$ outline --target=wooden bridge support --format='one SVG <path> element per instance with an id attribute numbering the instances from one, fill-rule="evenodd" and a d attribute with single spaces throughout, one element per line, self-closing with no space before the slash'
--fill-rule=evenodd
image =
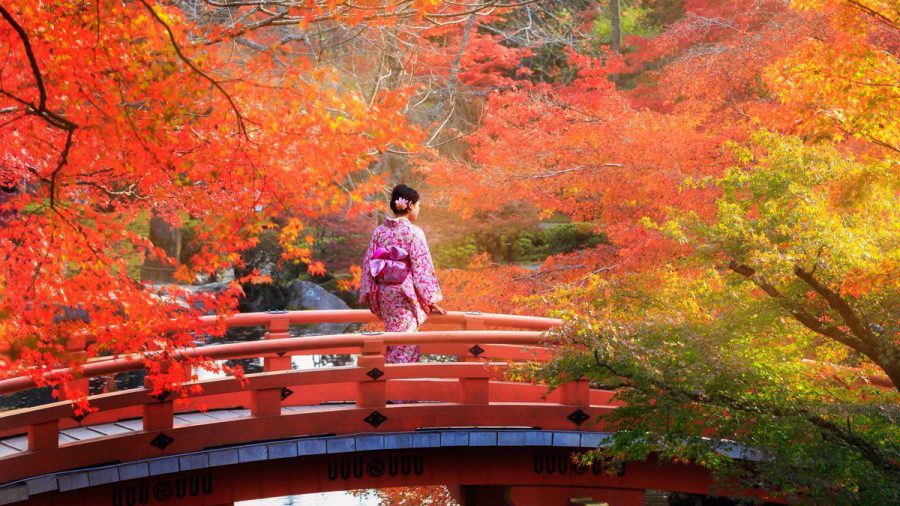
<path id="1" fill-rule="evenodd" d="M 385 359 L 386 347 L 383 340 L 368 340 L 363 343 L 360 354 L 357 359 L 357 366 L 363 368 L 370 380 L 358 381 L 357 386 L 357 394 L 356 405 L 363 408 L 383 408 L 386 404 L 386 382 L 382 376 L 385 372 Z"/>
<path id="2" fill-rule="evenodd" d="M 28 446 L 29 450 L 34 451 L 52 450 L 58 448 L 59 432 L 59 420 L 53 420 L 39 423 L 29 426 L 28 431 Z"/>
<path id="3" fill-rule="evenodd" d="M 281 414 L 282 400 L 282 387 L 268 388 L 254 389 L 251 393 L 251 400 L 250 407 L 252 416 L 258 417 L 277 416 Z M 266 340 L 275 339 L 284 339 L 290 337 L 289 331 L 290 319 L 285 315 L 281 317 L 273 318 L 268 325 L 268 329 L 264 337 Z M 263 357 L 264 372 L 291 370 L 292 366 L 291 355 L 284 355 Z"/>
<path id="4" fill-rule="evenodd" d="M 268 325 L 268 330 L 265 335 L 265 340 L 274 339 L 282 339 L 290 337 L 289 331 L 290 321 L 286 314 L 282 317 L 272 318 Z M 272 357 L 264 357 L 264 371 L 273 371 L 288 370 L 292 369 L 291 357 L 287 355 Z"/>

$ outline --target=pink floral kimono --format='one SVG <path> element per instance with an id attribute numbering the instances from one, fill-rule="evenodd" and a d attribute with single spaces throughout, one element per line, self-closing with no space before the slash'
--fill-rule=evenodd
<path id="1" fill-rule="evenodd" d="M 387 219 L 376 228 L 363 261 L 360 294 L 360 303 L 369 305 L 370 309 L 384 322 L 386 332 L 414 332 L 425 321 L 431 305 L 443 299 L 435 273 L 431 256 L 423 230 L 405 218 Z M 385 358 L 388 363 L 417 362 L 420 354 L 419 345 L 388 346 Z"/>

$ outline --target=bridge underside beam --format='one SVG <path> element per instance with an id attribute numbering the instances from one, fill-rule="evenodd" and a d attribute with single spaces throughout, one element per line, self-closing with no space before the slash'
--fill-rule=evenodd
<path id="1" fill-rule="evenodd" d="M 489 504 L 536 505 L 569 505 L 572 498 L 617 499 L 616 504 L 634 505 L 643 504 L 643 487 L 669 487 L 674 489 L 705 493 L 710 483 L 706 472 L 689 466 L 667 466 L 659 469 L 653 464 L 636 464 L 627 468 L 622 476 L 609 476 L 601 469 L 577 468 L 570 463 L 572 449 L 546 447 L 524 448 L 467 448 L 416 449 L 310 456 L 272 461 L 260 461 L 150 477 L 62 492 L 35 495 L 28 498 L 28 504 L 38 506 L 71 506 L 143 504 L 153 505 L 226 504 L 244 500 L 328 491 L 409 486 L 445 485 L 459 489 L 464 506 Z M 505 502 L 493 502 L 499 494 Z"/>
<path id="2" fill-rule="evenodd" d="M 644 489 L 700 494 L 707 494 L 712 483 L 709 473 L 696 465 L 658 465 L 653 462 L 628 464 L 619 474 L 611 475 L 601 466 L 575 466 L 571 455 L 601 445 L 607 434 L 575 431 L 458 429 L 345 436 L 302 438 L 215 449 L 54 474 L 36 478 L 0 490 L 0 505 L 25 501 L 30 505 L 166 504 L 164 505 L 224 504 L 251 499 L 328 491 L 407 486 L 445 485 L 469 496 L 469 504 L 483 504 L 500 486 L 508 503 L 519 505 L 542 504 L 568 504 L 574 497 L 620 504 L 641 504 Z"/>

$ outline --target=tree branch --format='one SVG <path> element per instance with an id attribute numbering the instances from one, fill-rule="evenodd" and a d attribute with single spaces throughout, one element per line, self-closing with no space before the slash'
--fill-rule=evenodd
<path id="1" fill-rule="evenodd" d="M 672 389 L 670 385 L 656 385 L 671 393 L 679 394 L 698 403 L 722 405 L 730 409 L 769 415 L 777 417 L 799 417 L 822 430 L 825 437 L 830 440 L 844 444 L 859 452 L 865 459 L 888 475 L 894 477 L 900 476 L 900 467 L 890 458 L 882 452 L 874 445 L 858 436 L 842 428 L 836 424 L 802 407 L 787 409 L 773 406 L 753 404 L 720 394 L 715 396 Z"/>
<path id="2" fill-rule="evenodd" d="M 852 332 L 848 333 L 833 325 L 824 323 L 810 313 L 798 304 L 789 300 L 751 267 L 732 261 L 727 267 L 751 281 L 768 295 L 775 300 L 798 321 L 813 332 L 834 340 L 859 352 L 869 358 L 886 373 L 895 387 L 900 391 L 900 366 L 895 358 L 898 354 L 896 348 L 891 345 L 886 349 L 872 333 L 864 327 L 850 307 L 835 293 L 817 281 L 799 267 L 794 270 L 795 274 L 805 281 L 824 298 L 831 308 L 837 311 Z M 889 352 L 883 355 L 881 351 Z"/>
<path id="3" fill-rule="evenodd" d="M 867 344 L 860 341 L 854 336 L 843 331 L 834 326 L 820 322 L 820 321 L 800 306 L 790 301 L 763 277 L 757 274 L 755 270 L 748 266 L 733 261 L 728 264 L 729 269 L 741 275 L 752 282 L 777 302 L 802 324 L 812 331 L 864 353 L 872 351 Z"/>
<path id="4" fill-rule="evenodd" d="M 850 330 L 861 342 L 866 344 L 871 349 L 871 353 L 864 353 L 887 373 L 895 387 L 900 391 L 900 364 L 897 359 L 900 355 L 900 350 L 889 340 L 883 340 L 878 338 L 860 319 L 844 298 L 814 278 L 813 274 L 797 266 L 794 270 L 795 275 L 816 291 L 841 318 Z"/>
<path id="5" fill-rule="evenodd" d="M 843 444 L 858 452 L 873 465 L 893 477 L 900 476 L 900 468 L 891 456 L 885 454 L 877 446 L 813 412 L 803 407 L 787 408 L 750 402 L 722 394 L 711 395 L 706 393 L 689 391 L 676 387 L 671 384 L 653 380 L 648 378 L 647 385 L 673 398 L 698 404 L 724 407 L 734 411 L 742 411 L 784 418 L 797 417 L 821 429 L 824 437 L 832 441 Z M 601 361 L 599 354 L 594 350 L 594 359 L 596 366 L 627 382 L 624 386 L 628 388 L 640 389 L 634 378 Z"/>
<path id="6" fill-rule="evenodd" d="M 73 140 L 73 134 L 74 130 L 68 130 L 67 133 L 65 145 L 61 154 L 59 163 L 50 176 L 50 186 L 49 190 L 50 196 L 50 206 L 52 209 L 55 205 L 55 201 L 56 179 L 61 170 L 67 162 L 68 156 Z"/>
<path id="7" fill-rule="evenodd" d="M 865 13 L 871 16 L 888 27 L 896 30 L 900 29 L 894 20 L 868 6 L 864 5 L 859 0 L 847 0 L 848 3 Z"/>
<path id="8" fill-rule="evenodd" d="M 58 175 L 67 162 L 69 153 L 73 142 L 73 135 L 78 125 L 56 113 L 47 109 L 47 94 L 45 84 L 29 38 L 23 27 L 15 20 L 6 8 L 0 5 L 0 15 L 11 25 L 18 35 L 21 41 L 34 77 L 39 96 L 38 105 L 34 104 L 3 90 L 3 94 L 25 105 L 29 113 L 39 116 L 52 126 L 66 132 L 66 140 L 58 164 L 50 175 L 49 181 L 50 205 L 51 210 L 55 206 L 56 180 Z"/>
<path id="9" fill-rule="evenodd" d="M 618 163 L 602 163 L 598 164 L 584 165 L 566 169 L 539 174 L 531 175 L 521 175 L 515 178 L 522 180 L 551 178 L 573 172 L 577 172 L 602 167 L 613 167 L 620 168 L 624 167 L 624 164 Z"/>
<path id="10" fill-rule="evenodd" d="M 180 47 L 170 26 L 166 23 L 146 0 L 139 0 L 151 14 L 158 23 L 163 26 L 167 34 L 171 44 L 178 57 L 194 72 L 212 84 L 225 97 L 236 116 L 239 129 L 244 137 L 250 141 L 245 124 L 245 120 L 233 99 L 220 83 L 202 71 L 197 67 L 185 56 Z"/>
<path id="11" fill-rule="evenodd" d="M 812 272 L 807 272 L 799 266 L 794 268 L 794 274 L 815 290 L 828 304 L 833 309 L 838 313 L 857 338 L 872 345 L 876 344 L 876 338 L 862 323 L 853 310 L 842 297 L 824 285 L 814 278 Z"/>
<path id="12" fill-rule="evenodd" d="M 43 80 L 29 39 L 24 29 L 3 6 L 0 6 L 0 14 L 13 28 L 17 33 L 22 42 L 23 46 L 34 76 L 39 93 L 39 102 L 37 108 L 39 110 L 44 110 L 46 106 L 47 95 Z"/>

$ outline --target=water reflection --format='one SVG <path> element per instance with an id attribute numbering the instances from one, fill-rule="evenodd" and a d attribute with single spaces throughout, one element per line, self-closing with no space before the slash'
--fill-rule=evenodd
<path id="1" fill-rule="evenodd" d="M 377 506 L 381 504 L 379 500 L 373 497 L 358 497 L 346 491 L 306 494 L 246 501 L 235 502 L 235 506 L 310 506 L 314 505 L 345 506 Z"/>

